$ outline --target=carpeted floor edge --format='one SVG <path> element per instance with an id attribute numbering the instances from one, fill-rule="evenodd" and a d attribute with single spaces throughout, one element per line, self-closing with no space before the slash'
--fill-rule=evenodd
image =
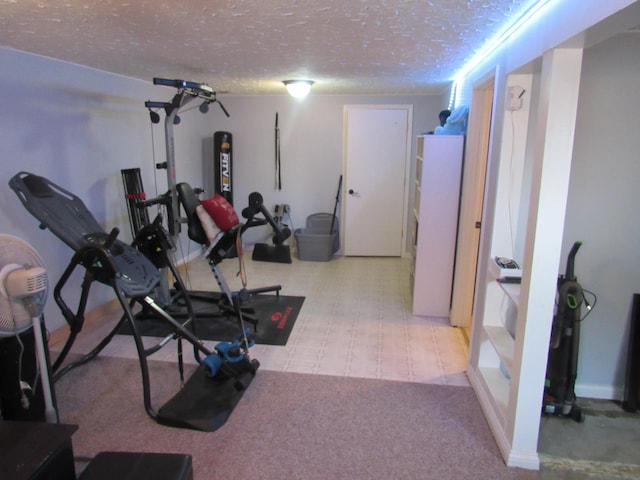
<path id="1" fill-rule="evenodd" d="M 62 422 L 76 424 L 80 427 L 73 440 L 76 455 L 89 457 L 106 450 L 190 453 L 193 457 L 195 478 L 202 479 L 220 477 L 275 479 L 384 478 L 528 479 L 537 477 L 537 472 L 508 468 L 503 461 L 472 389 L 468 387 L 421 384 L 259 370 L 254 380 L 226 424 L 217 431 L 208 433 L 161 426 L 146 414 L 143 406 L 138 361 L 99 356 L 88 364 L 70 372 L 55 385 Z M 161 404 L 180 387 L 176 366 L 169 362 L 150 361 L 153 404 Z"/>

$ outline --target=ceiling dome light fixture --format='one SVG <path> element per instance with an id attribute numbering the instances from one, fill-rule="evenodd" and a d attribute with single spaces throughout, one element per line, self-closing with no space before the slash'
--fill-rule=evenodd
<path id="1" fill-rule="evenodd" d="M 287 89 L 288 93 L 292 96 L 296 98 L 303 98 L 307 96 L 314 82 L 310 80 L 305 80 L 300 79 L 296 80 L 284 80 L 283 83 Z"/>

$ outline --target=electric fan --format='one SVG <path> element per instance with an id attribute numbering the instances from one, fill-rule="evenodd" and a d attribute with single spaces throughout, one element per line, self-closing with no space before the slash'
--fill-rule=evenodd
<path id="1" fill-rule="evenodd" d="M 49 375 L 46 349 L 42 332 L 41 318 L 48 293 L 48 277 L 43 261 L 37 253 L 29 244 L 15 236 L 0 233 L 0 338 L 17 336 L 32 327 L 34 336 L 38 367 L 41 378 L 45 407 L 45 417 L 48 422 L 57 423 L 57 414 L 55 410 Z M 21 391 L 25 386 L 21 385 Z"/>

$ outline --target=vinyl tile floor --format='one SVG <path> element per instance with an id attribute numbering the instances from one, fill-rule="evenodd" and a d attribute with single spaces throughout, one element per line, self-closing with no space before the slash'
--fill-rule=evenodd
<path id="1" fill-rule="evenodd" d="M 469 386 L 466 372 L 468 346 L 462 331 L 450 326 L 448 318 L 413 316 L 411 312 L 409 259 L 377 257 L 337 257 L 327 262 L 311 262 L 292 259 L 292 264 L 252 261 L 250 252 L 245 252 L 243 266 L 247 281 L 247 288 L 257 288 L 277 284 L 282 286 L 281 294 L 306 297 L 286 346 L 255 345 L 250 351 L 252 357 L 260 361 L 261 369 L 276 371 L 333 375 L 462 386 Z M 187 265 L 183 277 L 188 289 L 220 291 L 207 261 L 199 256 Z M 120 313 L 117 307 L 112 315 L 105 315 L 79 335 L 72 351 L 85 354 L 113 327 L 112 318 Z M 131 337 L 117 335 L 102 351 L 101 355 L 138 358 Z M 234 291 L 242 288 L 239 258 L 224 259 L 220 266 L 229 287 Z M 176 349 L 169 344 L 151 357 L 155 360 L 176 361 Z M 158 339 L 146 337 L 144 345 L 157 343 Z M 195 362 L 191 355 L 185 355 L 185 362 Z M 216 342 L 206 342 L 211 349 Z"/>

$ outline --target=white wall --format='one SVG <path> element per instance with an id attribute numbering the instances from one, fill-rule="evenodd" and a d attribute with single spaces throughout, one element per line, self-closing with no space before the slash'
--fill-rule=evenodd
<path id="1" fill-rule="evenodd" d="M 584 54 L 574 152 L 563 244 L 564 259 L 574 241 L 580 240 L 584 242 L 576 258 L 576 273 L 582 286 L 597 294 L 598 300 L 597 306 L 582 324 L 578 376 L 578 394 L 607 398 L 622 398 L 632 296 L 640 291 L 640 215 L 638 211 L 638 180 L 640 176 L 640 137 L 637 123 L 640 101 L 637 91 L 640 80 L 640 32 L 624 34 L 586 50 Z"/>
<path id="2" fill-rule="evenodd" d="M 343 106 L 349 104 L 412 104 L 414 113 L 412 138 L 422 132 L 433 129 L 437 123 L 437 115 L 442 106 L 442 96 L 317 96 L 312 94 L 301 101 L 286 95 L 280 96 L 220 97 L 231 116 L 226 119 L 215 105 L 197 128 L 203 138 L 211 137 L 216 130 L 227 130 L 233 134 L 234 196 L 234 206 L 239 211 L 247 205 L 248 194 L 257 190 L 263 195 L 266 206 L 270 209 L 276 204 L 290 204 L 294 229 L 304 227 L 306 217 L 313 213 L 333 211 L 339 178 L 343 171 Z M 274 125 L 276 112 L 278 112 L 281 144 L 281 158 L 282 190 L 275 189 Z M 249 230 L 245 233 L 245 239 L 249 244 L 270 239 L 270 229 L 266 227 Z M 415 155 L 415 139 L 412 145 L 411 160 Z M 372 135 L 384 135 L 384 132 L 371 132 Z M 176 129 L 176 137 L 181 133 L 179 125 Z"/>
<path id="3" fill-rule="evenodd" d="M 578 148 L 579 136 L 574 144 L 583 50 L 640 24 L 640 3 L 622 0 L 607 2 L 586 2 L 579 0 L 566 0 L 561 2 L 549 2 L 538 18 L 526 30 L 515 35 L 485 59 L 465 79 L 463 96 L 472 105 L 471 89 L 494 76 L 494 99 L 486 188 L 475 299 L 475 311 L 470 353 L 469 376 L 508 465 L 538 468 L 536 452 L 540 417 L 531 413 L 539 410 L 545 381 L 545 372 L 557 274 L 560 270 L 565 218 L 569 215 L 568 198 L 573 149 Z M 493 352 L 483 349 L 487 331 L 483 327 L 487 284 L 486 279 L 494 229 L 499 228 L 495 216 L 502 211 L 496 204 L 509 201 L 499 189 L 500 174 L 508 167 L 503 147 L 508 140 L 505 101 L 508 77 L 513 74 L 531 74 L 532 97 L 529 132 L 518 132 L 526 136 L 522 183 L 528 195 L 517 215 L 526 217 L 526 237 L 524 242 L 523 281 L 519 304 L 510 383 L 506 396 L 504 381 L 495 382 L 479 368 Z M 619 349 L 582 354 L 582 363 L 602 363 L 607 356 L 620 358 Z M 616 379 L 605 373 L 591 391 L 612 393 Z M 600 331 L 600 345 L 615 343 L 616 332 Z M 601 129 L 610 128 L 611 118 L 600 122 Z M 578 383 L 576 391 L 580 396 L 586 393 Z M 602 112 L 591 111 L 596 118 L 602 119 Z M 578 382 L 584 381 L 584 373 L 578 373 Z M 608 70 L 608 74 L 615 78 L 615 71 Z M 617 145 L 610 145 L 610 150 L 615 151 Z M 597 395 L 607 399 L 612 395 Z"/>
<path id="4" fill-rule="evenodd" d="M 0 214 L 0 232 L 15 235 L 29 242 L 42 256 L 49 273 L 50 293 L 45 312 L 48 328 L 53 329 L 64 324 L 64 320 L 53 300 L 52 289 L 66 267 L 73 252 L 52 234 L 38 228 L 39 223 L 23 206 L 8 185 L 9 178 L 22 170 L 41 175 L 80 197 L 104 228 L 120 227 L 124 240 L 131 238 L 119 169 L 138 165 L 151 156 L 148 115 L 143 107 L 144 100 L 153 92 L 152 85 L 137 81 L 6 49 L 0 49 L 0 103 L 2 107 L 0 118 L 0 142 L 2 149 L 0 168 L 0 196 L 2 207 Z M 73 280 L 63 294 L 72 309 L 76 307 L 80 278 L 75 274 Z M 113 297 L 105 286 L 95 285 L 90 300 L 90 308 Z"/>
<path id="5" fill-rule="evenodd" d="M 640 23 L 640 3 L 627 1 L 599 2 L 586 9 L 584 2 L 568 0 L 552 3 L 545 14 L 529 30 L 517 35 L 481 63 L 467 78 L 465 98 L 469 97 L 474 81 L 494 71 L 496 75 L 496 97 L 488 177 L 495 186 L 507 158 L 504 149 L 509 140 L 509 121 L 504 102 L 509 74 L 533 74 L 532 91 L 535 97 L 539 88 L 540 56 L 549 49 L 559 47 L 586 47 L 582 85 L 574 85 L 581 90 L 571 181 L 559 274 L 565 270 L 566 255 L 575 239 L 586 242 L 577 258 L 577 274 L 585 287 L 598 293 L 599 304 L 584 324 L 577 389 L 579 395 L 607 398 L 619 398 L 623 384 L 631 294 L 638 289 L 638 261 L 632 260 L 638 237 L 632 220 L 637 218 L 631 198 L 633 179 L 637 178 L 637 134 L 632 133 L 637 112 L 637 96 L 634 89 L 638 82 L 638 47 L 628 36 L 609 44 L 601 42 Z M 504 206 L 493 200 L 498 192 L 494 189 L 488 192 L 489 209 L 483 228 L 492 228 L 496 212 L 504 217 Z M 527 202 L 522 202 L 519 216 L 529 208 Z M 530 171 L 525 163 L 524 174 Z M 525 153 L 526 161 L 530 161 L 530 155 Z M 618 159 L 620 151 L 625 160 Z M 525 177 L 523 187 L 529 183 Z"/>
<path id="6" fill-rule="evenodd" d="M 146 100 L 169 101 L 175 93 L 173 89 L 99 71 L 0 47 L 0 103 L 3 109 L 0 119 L 0 143 L 3 147 L 0 168 L 0 232 L 16 235 L 31 244 L 42 256 L 48 269 L 51 287 L 57 282 L 72 256 L 72 251 L 51 233 L 38 229 L 38 221 L 27 212 L 6 182 L 19 171 L 26 171 L 41 175 L 81 198 L 105 229 L 120 228 L 122 241 L 131 241 L 131 236 L 120 169 L 140 167 L 145 191 L 150 197 L 167 191 L 166 171 L 155 169 L 154 163 L 165 162 L 164 113 L 161 123 L 152 126 L 144 104 Z M 342 166 L 342 113 L 344 104 L 414 104 L 414 135 L 434 128 L 439 110 L 443 108 L 444 96 L 316 96 L 312 94 L 303 103 L 286 96 L 219 96 L 231 116 L 227 118 L 215 104 L 204 116 L 196 108 L 181 115 L 182 122 L 174 127 L 177 180 L 203 187 L 203 144 L 217 130 L 230 130 L 234 136 L 234 203 L 238 211 L 245 207 L 249 192 L 260 191 L 269 207 L 277 203 L 288 203 L 292 206 L 294 226 L 302 226 L 307 214 L 332 210 Z M 274 190 L 274 119 L 276 110 L 280 115 L 283 190 Z M 65 323 L 50 293 L 45 313 L 50 330 Z M 110 289 L 97 284 L 91 291 L 89 310 L 113 297 Z M 71 308 L 75 309 L 81 278 L 75 274 L 63 293 Z M 183 244 L 180 255 L 196 251 L 195 246 Z M 248 243 L 267 232 L 256 230 L 248 236 Z"/>
<path id="7" fill-rule="evenodd" d="M 527 229 L 522 226 L 519 211 L 522 207 L 521 193 L 525 187 L 523 180 L 523 175 L 525 158 L 525 145 L 527 141 L 527 134 L 531 111 L 532 85 L 532 75 L 522 75 L 512 74 L 507 79 L 507 87 L 523 88 L 520 107 L 506 110 L 502 136 L 502 143 L 500 150 L 501 166 L 497 186 L 497 196 L 505 201 L 497 203 L 494 218 L 496 225 L 492 241 L 492 256 L 503 256 L 512 258 L 521 264 L 524 257 L 524 246 L 523 231 Z M 509 104 L 507 99 L 504 104 Z"/>

